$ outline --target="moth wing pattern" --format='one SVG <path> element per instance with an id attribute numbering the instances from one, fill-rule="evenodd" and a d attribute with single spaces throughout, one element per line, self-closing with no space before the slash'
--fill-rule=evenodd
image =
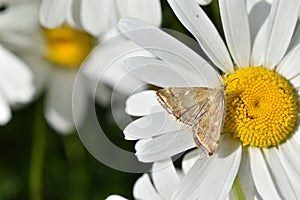
<path id="1" fill-rule="evenodd" d="M 222 91 L 217 89 L 213 92 L 214 94 L 210 97 L 210 101 L 211 101 L 208 105 L 206 112 L 202 115 L 198 122 L 198 124 L 192 127 L 194 136 L 194 140 L 196 144 L 201 150 L 205 151 L 208 155 L 212 155 L 215 151 L 217 149 L 225 117 L 225 107 L 226 103 L 225 101 L 225 97 Z"/>
<path id="2" fill-rule="evenodd" d="M 162 89 L 157 91 L 157 95 L 160 102 L 165 109 L 171 114 L 175 116 L 177 120 L 187 125 L 191 128 L 195 142 L 199 149 L 205 152 L 206 155 L 210 155 L 214 153 L 218 145 L 220 134 L 222 128 L 225 115 L 225 98 L 223 89 L 202 88 L 193 87 L 195 88 L 168 88 Z"/>
<path id="3" fill-rule="evenodd" d="M 169 113 L 175 116 L 177 120 L 189 126 L 193 125 L 196 119 L 196 115 L 199 114 L 200 108 L 204 107 L 209 96 L 210 92 L 210 88 L 197 88 L 195 91 L 195 88 L 166 88 L 157 91 L 157 95 L 160 103 Z"/>

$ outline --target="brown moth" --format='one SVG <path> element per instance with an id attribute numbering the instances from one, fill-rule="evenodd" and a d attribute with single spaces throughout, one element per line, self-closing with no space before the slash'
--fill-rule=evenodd
<path id="1" fill-rule="evenodd" d="M 213 88 L 193 87 L 189 88 L 181 87 L 183 88 L 176 87 L 161 89 L 156 92 L 159 101 L 162 105 L 171 115 L 175 116 L 178 121 L 188 126 L 192 131 L 194 140 L 198 148 L 202 150 L 205 154 L 210 156 L 214 153 L 217 148 L 219 141 L 220 135 L 224 121 L 225 117 L 225 96 L 224 91 L 225 89 L 223 85 L 221 88 L 211 89 Z"/>

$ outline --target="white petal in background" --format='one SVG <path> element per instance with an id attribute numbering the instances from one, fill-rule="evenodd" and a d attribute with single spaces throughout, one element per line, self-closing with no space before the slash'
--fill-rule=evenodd
<path id="1" fill-rule="evenodd" d="M 14 33 L 19 32 L 19 34 L 22 33 L 27 33 L 32 32 L 32 31 L 37 29 L 39 26 L 38 18 L 39 8 L 36 3 L 24 3 L 15 6 L 9 7 L 2 13 L 0 13 L 0 29 L 2 34 L 4 32 L 9 33 L 7 32 Z"/>
<path id="2" fill-rule="evenodd" d="M 31 100 L 33 96 L 34 91 L 32 74 L 27 65 L 16 56 L 1 46 L 0 47 L 0 87 L 2 92 L 5 96 L 10 104 L 25 103 Z"/>
<path id="3" fill-rule="evenodd" d="M 68 70 L 60 68 L 56 68 L 53 72 L 52 77 L 49 84 L 49 89 L 48 93 L 46 97 L 45 112 L 46 119 L 52 128 L 59 133 L 64 134 L 69 134 L 76 129 L 75 128 L 72 109 L 72 101 L 73 87 L 76 76 L 76 70 Z M 77 100 L 78 104 L 76 105 L 79 110 L 76 112 L 82 112 L 80 116 L 84 116 L 87 108 L 85 99 L 83 97 L 81 100 Z M 84 91 L 84 88 L 75 88 L 78 89 Z"/>
<path id="4" fill-rule="evenodd" d="M 114 89 L 123 94 L 129 95 L 138 89 L 144 86 L 144 82 L 137 79 L 128 73 L 124 68 L 124 61 L 130 57 L 139 56 L 151 56 L 151 54 L 135 44 L 134 42 L 128 40 L 119 34 L 118 36 L 111 38 L 96 46 L 82 65 L 80 70 L 88 77 L 91 78 L 94 83 L 97 84 L 102 82 L 110 86 Z"/>
<path id="5" fill-rule="evenodd" d="M 35 96 L 39 96 L 44 90 L 45 89 L 48 82 L 49 77 L 49 73 L 51 73 L 51 68 L 52 70 L 53 65 L 39 55 L 34 54 L 30 53 L 26 53 L 24 56 L 22 53 L 22 58 L 28 65 L 32 71 L 32 72 L 34 76 L 34 84 L 36 89 L 35 94 Z"/>
<path id="6" fill-rule="evenodd" d="M 80 18 L 82 27 L 88 32 L 92 34 L 93 35 L 98 35 L 104 32 L 108 29 L 110 16 L 112 15 L 114 5 L 112 0 L 80 0 L 79 3 L 81 7 L 80 12 Z"/>
<path id="7" fill-rule="evenodd" d="M 198 87 L 220 87 L 222 81 L 217 71 L 210 66 L 207 62 L 196 53 L 188 47 L 179 41 L 168 34 L 153 26 L 142 21 L 131 18 L 125 18 L 120 20 L 118 26 L 122 33 L 126 35 L 130 39 L 134 41 L 141 46 L 150 52 L 155 56 L 161 59 L 167 63 L 172 63 L 172 66 L 182 67 L 183 69 L 192 73 L 199 77 L 197 81 L 198 83 Z M 164 41 L 163 43 L 159 41 Z"/>
<path id="8" fill-rule="evenodd" d="M 244 67 L 249 67 L 250 52 L 251 48 L 250 33 L 248 16 L 246 8 L 246 4 L 245 0 L 227 0 L 225 1 L 219 1 L 220 11 L 224 32 L 228 47 L 234 60 L 236 64 L 239 68 Z"/>
<path id="9" fill-rule="evenodd" d="M 298 0 L 291 0 L 284 2 L 280 0 L 274 0 L 272 4 L 266 35 L 266 50 L 265 55 L 264 66 L 271 69 L 275 67 L 280 61 L 286 52 L 292 37 L 298 18 L 298 12 L 300 1 Z"/>
<path id="10" fill-rule="evenodd" d="M 1 91 L 0 92 L 0 125 L 5 125 L 11 118 L 11 113 L 9 105 L 7 101 Z"/>
<path id="11" fill-rule="evenodd" d="M 194 0 L 167 0 L 178 18 L 181 22 L 195 37 L 204 51 L 213 62 L 224 72 L 228 73 L 233 71 L 233 65 L 230 56 L 224 43 L 217 30 L 213 24 L 204 12 Z"/>
<path id="12" fill-rule="evenodd" d="M 217 150 L 216 154 L 204 160 L 201 159 L 197 161 L 184 177 L 173 194 L 172 199 L 180 200 L 183 199 L 196 199 L 200 197 L 204 199 L 225 199 L 228 195 L 231 189 L 234 180 L 238 171 L 241 159 L 241 151 L 242 149 L 240 143 L 232 139 L 231 135 L 225 134 L 220 142 L 220 145 Z"/>
<path id="13" fill-rule="evenodd" d="M 149 23 L 155 26 L 160 26 L 162 19 L 162 13 L 161 9 L 160 0 L 116 0 L 118 9 L 120 14 L 120 18 L 126 17 L 130 17 L 140 19 Z"/>
<path id="14" fill-rule="evenodd" d="M 71 6 L 72 0 L 43 0 L 41 4 L 40 13 L 40 23 L 44 26 L 48 28 L 55 28 L 63 24 L 63 23 L 66 19 L 67 14 L 71 8 Z"/>

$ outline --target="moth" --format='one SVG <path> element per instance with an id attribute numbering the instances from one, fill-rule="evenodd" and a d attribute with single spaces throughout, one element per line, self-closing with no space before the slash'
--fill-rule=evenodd
<path id="1" fill-rule="evenodd" d="M 225 104 L 226 106 L 225 97 L 225 87 L 223 86 L 219 88 L 190 87 L 192 88 L 184 87 L 180 88 L 174 87 L 161 89 L 156 92 L 159 101 L 164 108 L 180 122 L 188 126 L 192 131 L 194 140 L 198 148 L 202 150 L 205 155 L 209 156 L 213 154 L 216 150 L 218 146 L 219 140 L 225 117 Z"/>

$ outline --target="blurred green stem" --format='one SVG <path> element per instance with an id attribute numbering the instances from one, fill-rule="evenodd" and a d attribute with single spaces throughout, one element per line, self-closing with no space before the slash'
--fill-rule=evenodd
<path id="1" fill-rule="evenodd" d="M 46 138 L 47 126 L 43 116 L 43 110 L 42 101 L 38 101 L 36 106 L 35 117 L 33 131 L 31 155 L 30 165 L 29 172 L 29 187 L 30 199 L 33 200 L 39 200 L 43 199 L 42 196 L 42 175 L 44 158 L 46 142 Z"/>
<path id="2" fill-rule="evenodd" d="M 243 189 L 242 187 L 238 176 L 237 175 L 235 179 L 232 187 L 235 199 L 238 200 L 246 200 Z"/>
<path id="3" fill-rule="evenodd" d="M 73 134 L 69 136 L 64 136 L 63 140 L 65 151 L 65 152 L 69 167 L 68 170 L 68 178 L 69 182 L 68 184 L 69 186 L 68 199 L 73 200 L 83 200 L 88 199 L 87 195 L 88 181 L 88 173 L 86 168 L 85 155 L 85 151 L 76 133 Z"/>

